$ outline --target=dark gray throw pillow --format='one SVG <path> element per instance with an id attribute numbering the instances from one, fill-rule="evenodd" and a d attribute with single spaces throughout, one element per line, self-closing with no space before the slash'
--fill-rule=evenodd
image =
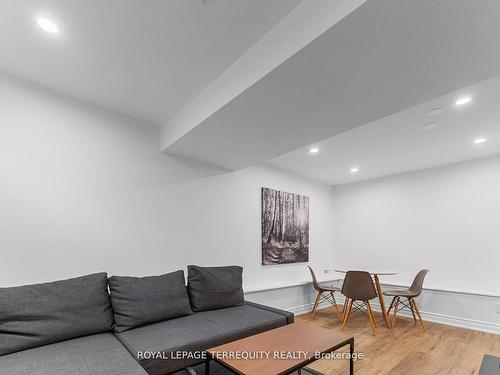
<path id="1" fill-rule="evenodd" d="M 244 303 L 244 296 L 242 286 L 242 274 L 243 268 L 239 266 L 209 267 L 203 267 L 192 265 L 188 265 L 188 288 L 191 304 L 193 311 L 199 311 L 210 310 L 241 305 Z"/>
<path id="2" fill-rule="evenodd" d="M 113 318 L 110 300 L 107 288 L 107 273 L 97 273 L 81 277 L 47 283 L 7 288 L 0 288 L 0 356 L 31 348 L 77 337 L 111 331 L 113 323 Z"/>
<path id="3" fill-rule="evenodd" d="M 159 276 L 141 277 L 113 276 L 109 279 L 109 286 L 110 290 L 115 322 L 115 332 L 122 332 L 135 327 L 190 314 L 192 313 L 185 285 L 184 272 L 181 270 Z"/>

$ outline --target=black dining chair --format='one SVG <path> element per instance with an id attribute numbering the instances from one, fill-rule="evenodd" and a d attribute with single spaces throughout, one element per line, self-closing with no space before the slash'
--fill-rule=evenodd
<path id="1" fill-rule="evenodd" d="M 416 326 L 417 323 L 417 316 L 424 331 L 426 329 L 417 305 L 414 299 L 420 295 L 422 290 L 424 280 L 429 270 L 425 269 L 418 272 L 410 288 L 402 290 L 392 290 L 384 291 L 384 295 L 394 297 L 387 312 L 388 316 L 393 307 L 394 309 L 392 320 L 392 326 L 394 326 L 396 318 L 397 312 L 406 308 L 411 311 Z M 406 299 L 407 303 L 403 300 Z"/>
<path id="2" fill-rule="evenodd" d="M 342 294 L 347 298 L 344 304 L 342 329 L 344 329 L 347 324 L 350 314 L 356 311 L 359 311 L 368 316 L 373 335 L 376 336 L 376 328 L 377 326 L 369 301 L 378 297 L 371 275 L 367 272 L 363 271 L 347 271 L 342 288 Z M 366 307 L 366 314 L 363 309 Z M 352 309 L 354 305 L 354 311 Z"/>
<path id="3" fill-rule="evenodd" d="M 312 317 L 314 318 L 317 308 L 319 304 L 325 301 L 329 301 L 334 307 L 336 311 L 338 319 L 341 320 L 341 317 L 334 294 L 336 292 L 340 292 L 340 288 L 328 285 L 320 284 L 318 283 L 314 272 L 312 268 L 309 265 L 308 267 L 311 274 L 313 286 L 317 293 L 316 297 L 312 311 Z M 326 293 L 326 296 L 323 294 Z"/>

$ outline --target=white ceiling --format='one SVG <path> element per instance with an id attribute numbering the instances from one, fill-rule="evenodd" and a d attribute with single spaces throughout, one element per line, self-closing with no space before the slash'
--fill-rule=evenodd
<path id="1" fill-rule="evenodd" d="M 340 184 L 479 157 L 500 152 L 499 129 L 500 87 L 499 78 L 477 83 L 500 74 L 500 0 L 483 0 L 479 3 L 468 0 L 370 0 L 343 19 L 167 147 L 166 152 L 198 160 L 229 169 L 237 169 L 271 159 L 270 164 L 334 184 Z M 0 5 L 0 71 L 60 92 L 144 120 L 146 124 L 163 124 L 185 108 L 236 61 L 260 41 L 280 22 L 289 26 L 312 17 L 326 29 L 331 20 L 334 24 L 365 0 L 357 0 L 350 10 L 346 6 L 336 9 L 329 0 L 296 0 L 214 0 L 206 4 L 199 0 L 91 0 L 79 1 L 57 0 L 1 0 Z M 60 33 L 53 35 L 42 32 L 35 23 L 38 16 L 50 17 L 61 27 Z M 453 91 L 472 84 L 463 91 L 475 96 L 471 104 L 459 110 L 451 105 L 459 92 Z M 424 112 L 436 105 L 447 109 L 435 119 L 428 119 Z M 303 32 L 287 34 L 282 27 L 281 32 L 289 39 L 282 42 L 290 47 Z M 437 120 L 440 126 L 424 132 L 420 125 Z M 315 143 L 322 150 L 311 156 L 304 146 Z M 479 136 L 489 137 L 484 145 L 471 145 L 472 139 Z M 331 9 L 331 15 L 323 18 L 314 16 L 322 9 Z M 361 169 L 358 174 L 349 174 L 349 168 L 355 165 Z"/>
<path id="2" fill-rule="evenodd" d="M 84 100 L 157 124 L 164 123 L 192 99 L 299 3 L 299 0 L 214 0 L 205 4 L 200 0 L 83 0 L 79 1 L 57 0 L 1 0 L 0 5 L 0 71 Z M 35 19 L 40 16 L 55 20 L 62 30 L 56 35 L 46 34 L 37 27 Z"/>
<path id="3" fill-rule="evenodd" d="M 272 165 L 335 185 L 349 183 L 404 172 L 438 166 L 500 153 L 500 76 L 464 88 L 349 131 L 311 145 L 320 149 L 316 154 L 309 153 L 310 147 L 305 147 L 270 160 Z M 465 96 L 470 96 L 473 101 L 457 108 L 454 101 Z M 428 111 L 435 108 L 443 108 L 440 114 L 429 116 Z M 474 144 L 474 140 L 482 137 L 487 138 L 486 143 Z M 436 126 L 430 129 L 424 129 L 423 125 L 435 122 Z M 355 166 L 359 168 L 359 172 L 350 174 L 350 169 Z"/>
<path id="4" fill-rule="evenodd" d="M 483 0 L 479 2 L 467 0 L 424 0 L 412 1 L 390 0 L 369 0 L 222 108 L 164 150 L 170 153 L 200 160 L 232 170 L 241 168 L 269 159 L 384 117 L 460 88 L 500 74 L 500 23 L 497 18 L 500 13 L 500 0 Z"/>
<path id="5" fill-rule="evenodd" d="M 302 0 L 300 4 L 294 9 L 237 60 L 230 67 L 208 86 L 192 101 L 162 126 L 161 146 L 163 150 L 167 149 L 170 145 L 189 132 L 232 100 L 246 90 L 330 28 L 365 2 L 367 0 Z"/>

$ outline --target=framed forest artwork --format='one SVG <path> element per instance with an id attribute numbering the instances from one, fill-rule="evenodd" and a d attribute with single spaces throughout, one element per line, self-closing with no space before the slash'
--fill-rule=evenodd
<path id="1" fill-rule="evenodd" d="M 262 198 L 261 202 L 262 206 L 261 218 L 262 232 L 262 264 L 266 265 L 292 263 L 309 262 L 309 197 L 297 194 L 275 190 L 267 188 L 262 188 Z"/>

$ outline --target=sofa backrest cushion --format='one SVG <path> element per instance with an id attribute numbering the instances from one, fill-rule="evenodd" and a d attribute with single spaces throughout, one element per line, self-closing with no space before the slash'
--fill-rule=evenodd
<path id="1" fill-rule="evenodd" d="M 244 303 L 244 296 L 242 286 L 242 274 L 243 268 L 239 266 L 207 267 L 203 267 L 192 265 L 188 265 L 188 291 L 193 311 L 202 311 L 237 306 Z"/>
<path id="2" fill-rule="evenodd" d="M 72 338 L 110 331 L 113 325 L 113 316 L 107 286 L 107 273 L 97 273 L 81 277 L 47 283 L 7 288 L 0 288 L 0 355 L 7 354 Z"/>
<path id="3" fill-rule="evenodd" d="M 115 276 L 110 277 L 108 281 L 110 290 L 115 322 L 115 332 L 123 332 L 132 328 L 156 322 L 190 314 L 192 313 L 188 296 L 185 284 L 184 272 L 181 270 L 159 276 L 141 277 Z"/>

